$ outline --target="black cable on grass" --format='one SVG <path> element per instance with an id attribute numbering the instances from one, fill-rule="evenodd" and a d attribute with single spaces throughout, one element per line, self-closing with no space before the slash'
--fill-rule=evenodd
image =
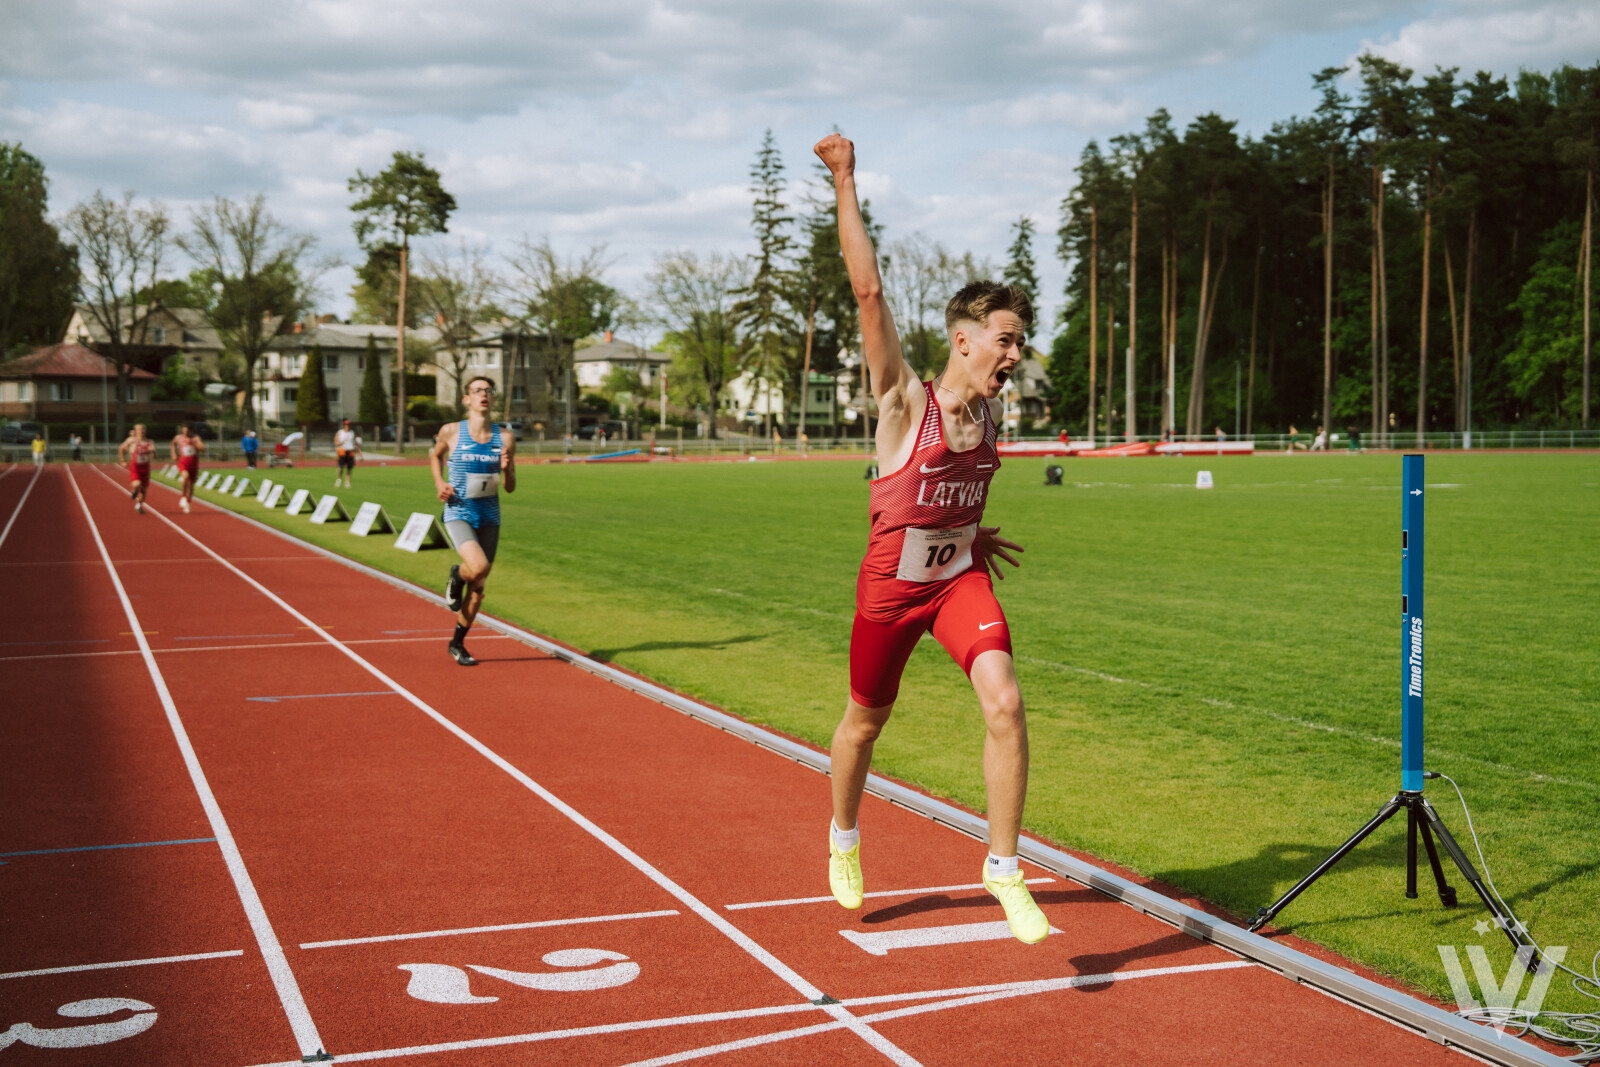
<path id="1" fill-rule="evenodd" d="M 1567 1059 L 1574 1063 L 1583 1064 L 1600 1062 L 1600 1012 L 1574 1013 L 1547 1011 L 1530 1011 L 1518 1008 L 1481 1007 L 1456 1012 L 1471 1021 L 1493 1025 L 1519 1037 L 1531 1033 L 1551 1042 L 1574 1047 L 1578 1051 Z M 1600 950 L 1592 958 L 1590 974 L 1584 974 L 1551 959 L 1546 949 L 1534 940 L 1527 926 L 1506 902 L 1495 885 L 1461 788 L 1453 778 L 1441 772 L 1430 772 L 1429 777 L 1436 776 L 1449 782 L 1456 791 L 1483 870 L 1488 887 L 1494 898 L 1511 918 L 1517 931 L 1525 935 L 1538 951 L 1540 968 L 1553 966 L 1571 975 L 1573 988 L 1581 995 L 1600 1001 Z"/>

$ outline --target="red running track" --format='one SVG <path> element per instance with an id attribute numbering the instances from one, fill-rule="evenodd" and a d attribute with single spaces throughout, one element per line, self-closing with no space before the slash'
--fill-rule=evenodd
<path id="1" fill-rule="evenodd" d="M 84 467 L 0 476 L 0 523 L 18 517 L 0 548 L 0 574 L 13 609 L 0 619 L 5 711 L 0 723 L 0 1028 L 5 1062 L 266 1065 L 319 1056 L 446 1064 L 823 1063 L 970 1064 L 976 1054 L 1018 1063 L 1458 1064 L 1464 1056 L 1035 868 L 1035 894 L 1059 933 L 1030 948 L 995 932 L 1002 913 L 976 883 L 984 848 L 966 837 L 869 795 L 863 810 L 869 906 L 848 914 L 826 897 L 827 786 L 815 772 L 505 637 L 475 637 L 481 667 L 466 673 L 443 654 L 451 617 L 434 604 L 202 503 L 184 517 L 171 493 L 155 493 L 153 514 L 135 515 L 119 482 Z"/>

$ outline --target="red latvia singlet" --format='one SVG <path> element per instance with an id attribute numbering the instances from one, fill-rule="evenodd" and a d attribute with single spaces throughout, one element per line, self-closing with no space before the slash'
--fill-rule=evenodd
<path id="1" fill-rule="evenodd" d="M 859 613 L 874 621 L 887 621 L 940 595 L 956 579 L 973 568 L 972 547 L 987 499 L 990 483 L 1001 462 L 996 448 L 997 432 L 986 401 L 980 399 L 984 429 L 979 445 L 960 453 L 951 449 L 945 439 L 933 382 L 924 382 L 927 401 L 913 450 L 903 468 L 870 483 L 870 542 L 858 576 L 857 603 Z"/>

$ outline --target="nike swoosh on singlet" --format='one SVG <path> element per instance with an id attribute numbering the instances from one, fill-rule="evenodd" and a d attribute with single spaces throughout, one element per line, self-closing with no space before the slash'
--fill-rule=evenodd
<path id="1" fill-rule="evenodd" d="M 1003 620 L 984 624 L 978 624 L 978 629 L 981 631 L 1003 624 Z"/>
<path id="2" fill-rule="evenodd" d="M 935 473 L 947 469 L 950 465 L 945 465 L 937 467 L 930 467 L 924 464 L 919 467 L 921 473 L 926 474 Z"/>

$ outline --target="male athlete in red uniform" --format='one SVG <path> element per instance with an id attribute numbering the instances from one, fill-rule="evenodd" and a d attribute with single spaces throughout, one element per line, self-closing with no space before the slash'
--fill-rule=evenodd
<path id="1" fill-rule="evenodd" d="M 154 442 L 146 438 L 144 424 L 135 424 L 131 434 L 119 447 L 118 453 L 119 461 L 128 463 L 131 477 L 131 495 L 137 512 L 143 514 L 151 473 L 151 464 L 155 450 Z"/>
<path id="2" fill-rule="evenodd" d="M 180 506 L 187 515 L 190 511 L 190 506 L 199 472 L 199 458 L 205 447 L 203 440 L 196 435 L 192 434 L 188 425 L 182 425 L 179 433 L 171 442 L 171 456 L 177 462 L 182 480 L 182 490 L 180 498 Z"/>
<path id="3" fill-rule="evenodd" d="M 1026 726 L 1007 622 L 994 596 L 989 570 L 1000 576 L 997 556 L 1016 567 L 1019 546 L 998 537 L 998 527 L 979 526 L 992 477 L 999 466 L 994 399 L 1018 363 L 1033 311 L 1023 290 L 987 282 L 973 282 L 956 293 L 945 311 L 951 356 L 943 373 L 926 383 L 905 360 L 883 291 L 877 257 L 861 215 L 854 180 L 854 144 L 834 133 L 814 148 L 834 177 L 842 253 L 860 309 L 861 336 L 880 417 L 876 439 L 881 474 L 870 487 L 871 533 L 859 576 L 850 657 L 851 691 L 846 711 L 832 741 L 833 822 L 830 834 L 829 883 L 836 900 L 849 910 L 861 907 L 864 892 L 857 816 L 875 741 L 891 715 L 905 663 L 920 637 L 929 630 L 968 674 L 979 700 L 987 730 L 983 760 L 988 799 L 989 851 L 981 882 L 1000 901 L 1013 935 L 1034 944 L 1049 934 L 1049 923 L 1030 895 L 1016 857 L 1029 760 Z"/>

